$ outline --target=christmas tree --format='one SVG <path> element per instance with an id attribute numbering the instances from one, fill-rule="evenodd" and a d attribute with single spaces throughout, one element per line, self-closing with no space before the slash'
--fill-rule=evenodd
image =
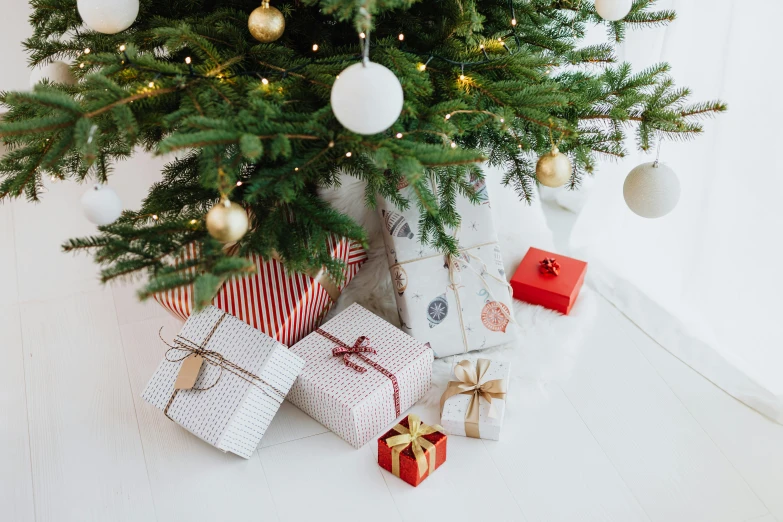
<path id="1" fill-rule="evenodd" d="M 130 28 L 101 27 L 100 7 L 112 14 L 132 11 L 136 0 L 86 1 L 93 10 L 83 21 L 75 0 L 31 0 L 33 36 L 24 42 L 33 66 L 61 59 L 70 62 L 78 81 L 71 85 L 43 82 L 32 91 L 3 93 L 2 101 L 9 110 L 0 126 L 0 135 L 10 151 L 1 161 L 0 197 L 38 200 L 44 175 L 62 179 L 107 181 L 113 165 L 142 150 L 176 155 L 137 211 L 126 210 L 115 222 L 100 227 L 98 235 L 67 241 L 65 251 L 93 250 L 104 281 L 148 273 L 141 296 L 195 282 L 197 305 L 208 302 L 226 278 L 253 270 L 243 254 L 277 255 L 294 271 L 326 266 L 339 273 L 325 246 L 330 234 L 365 241 L 364 229 L 317 197 L 318 188 L 338 185 L 343 175 L 366 181 L 366 204 L 373 207 L 377 195 L 421 208 L 421 241 L 454 253 L 458 245 L 449 230 L 460 222 L 453 204 L 458 193 L 478 201 L 473 184 L 482 178 L 482 161 L 503 167 L 505 184 L 527 201 L 534 197 L 537 159 L 556 148 L 571 160 L 567 183 L 573 188 L 602 161 L 625 155 L 625 135 L 633 132 L 637 147 L 648 150 L 660 139 L 686 139 L 702 131 L 698 119 L 726 109 L 721 102 L 690 103 L 688 88 L 676 87 L 665 63 L 637 72 L 616 60 L 614 45 L 582 45 L 587 26 L 601 23 L 618 43 L 628 29 L 670 23 L 676 14 L 653 9 L 654 1 L 624 0 L 589 0 L 377 0 L 276 0 L 261 16 L 280 10 L 286 23 L 281 36 L 279 17 L 251 18 L 256 40 L 248 27 L 248 15 L 258 7 L 258 0 L 143 0 Z M 402 112 L 390 128 L 373 134 L 358 134 L 342 126 L 330 104 L 331 89 L 341 71 L 363 60 L 387 67 L 399 81 L 405 94 Z M 250 229 L 233 250 L 208 233 L 205 214 L 222 199 L 241 204 L 250 216 Z M 415 188 L 416 200 L 403 202 L 396 188 L 404 183 Z M 181 263 L 180 252 L 195 244 L 198 257 Z M 597 12 L 610 11 L 620 9 L 621 21 L 607 21 Z M 375 124 L 379 114 L 360 112 L 352 117 Z"/>

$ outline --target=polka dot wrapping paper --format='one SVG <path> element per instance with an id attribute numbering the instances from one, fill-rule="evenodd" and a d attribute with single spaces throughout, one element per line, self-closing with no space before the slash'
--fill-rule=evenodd
<path id="1" fill-rule="evenodd" d="M 233 316 L 210 305 L 201 312 L 191 315 L 166 352 L 164 359 L 151 379 L 142 395 L 145 400 L 163 411 L 170 419 L 201 439 L 223 451 L 234 453 L 246 459 L 252 455 L 296 378 L 305 366 L 305 361 L 288 350 L 285 346 Z M 175 383 L 186 358 L 195 355 L 203 356 L 203 361 L 192 389 L 175 389 Z"/>
<path id="2" fill-rule="evenodd" d="M 416 339 L 355 303 L 290 348 L 292 352 L 308 362 L 286 398 L 292 403 L 356 448 L 360 447 L 376 437 L 422 397 L 431 386 L 433 354 L 429 346 Z M 372 351 L 345 354 L 346 347 Z"/>
<path id="3" fill-rule="evenodd" d="M 420 215 L 416 204 L 404 210 L 381 198 L 377 199 L 379 211 L 385 229 L 384 240 L 403 330 L 420 340 L 429 342 L 438 358 L 484 349 L 513 342 L 516 336 L 515 326 L 510 320 L 513 314 L 511 292 L 506 280 L 502 257 L 493 220 L 486 187 L 483 181 L 476 180 L 472 183 L 481 203 L 475 206 L 464 196 L 457 196 L 457 209 L 463 219 L 459 230 L 453 231 L 460 244 L 460 255 L 449 258 L 432 247 L 420 244 L 419 227 Z M 416 200 L 411 187 L 402 186 L 400 195 L 411 201 Z"/>

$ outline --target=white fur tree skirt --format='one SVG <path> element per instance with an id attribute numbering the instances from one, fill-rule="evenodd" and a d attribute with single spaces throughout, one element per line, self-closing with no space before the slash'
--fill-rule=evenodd
<path id="1" fill-rule="evenodd" d="M 472 353 L 492 359 L 511 361 L 514 385 L 510 387 L 510 401 L 530 386 L 542 386 L 552 380 L 560 380 L 568 376 L 577 358 L 584 330 L 594 319 L 596 294 L 585 286 L 569 316 L 540 307 L 515 300 L 513 309 L 518 329 L 518 341 L 512 344 Z M 399 320 L 383 242 L 381 222 L 375 210 L 367 209 L 364 204 L 364 183 L 343 175 L 343 184 L 339 189 L 322 192 L 322 196 L 332 203 L 334 207 L 355 218 L 368 232 L 370 245 L 369 260 L 345 290 L 332 315 L 357 302 L 399 327 Z M 548 228 L 539 202 L 528 205 L 520 201 L 512 189 L 500 185 L 501 172 L 485 168 L 495 222 L 505 263 L 506 273 L 511 276 L 529 247 L 534 246 L 547 250 L 553 250 L 552 234 Z M 433 387 L 422 402 L 429 405 L 436 403 L 451 377 L 451 368 L 462 359 L 456 356 L 435 360 L 433 376 Z"/>

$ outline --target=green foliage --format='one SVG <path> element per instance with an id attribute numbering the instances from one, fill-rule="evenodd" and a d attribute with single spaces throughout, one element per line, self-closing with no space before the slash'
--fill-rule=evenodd
<path id="1" fill-rule="evenodd" d="M 660 139 L 685 139 L 701 132 L 700 118 L 726 109 L 721 102 L 689 103 L 689 89 L 675 87 L 665 63 L 634 73 L 628 64 L 617 63 L 611 45 L 579 46 L 587 24 L 602 23 L 618 42 L 629 28 L 663 24 L 675 19 L 672 11 L 653 11 L 653 0 L 636 0 L 625 22 L 604 23 L 587 0 L 447 0 L 429 3 L 412 0 L 273 0 L 286 17 L 286 32 L 278 42 L 262 45 L 251 38 L 246 26 L 248 13 L 258 5 L 258 0 L 143 0 L 139 17 L 130 29 L 116 36 L 84 31 L 73 0 L 31 0 L 34 35 L 25 42 L 32 66 L 54 60 L 70 60 L 79 82 L 76 86 L 41 84 L 31 92 L 2 93 L 0 100 L 10 109 L 0 127 L 0 136 L 11 151 L 0 161 L 0 197 L 39 198 L 42 177 L 106 180 L 114 164 L 143 149 L 159 154 L 176 153 L 138 211 L 124 213 L 116 223 L 100 228 L 97 236 L 71 240 L 63 246 L 66 251 L 90 250 L 103 268 L 103 280 L 149 274 L 140 297 L 184 284 L 195 284 L 197 305 L 206 304 L 225 279 L 254 269 L 242 254 L 280 255 L 289 268 L 302 270 L 325 265 L 335 274 L 339 268 L 326 251 L 326 238 L 333 234 L 365 241 L 363 228 L 318 198 L 317 189 L 337 185 L 344 174 L 366 181 L 366 204 L 374 206 L 376 194 L 421 209 L 421 240 L 451 252 L 458 247 L 447 230 L 460 222 L 453 204 L 457 193 L 477 198 L 468 179 L 482 178 L 481 161 L 505 168 L 505 183 L 527 201 L 534 196 L 536 158 L 557 142 L 575 165 L 572 187 L 601 160 L 625 156 L 625 136 L 632 132 L 640 149 L 650 149 Z M 370 34 L 372 60 L 387 66 L 400 78 L 405 94 L 403 114 L 389 131 L 372 136 L 360 136 L 343 129 L 329 108 L 330 89 L 337 73 L 358 59 L 361 49 L 360 30 Z M 252 229 L 232 254 L 207 235 L 203 216 L 224 192 L 250 210 Z M 415 189 L 415 201 L 404 201 L 396 188 L 403 180 Z M 196 252 L 195 258 L 183 262 L 183 248 Z"/>

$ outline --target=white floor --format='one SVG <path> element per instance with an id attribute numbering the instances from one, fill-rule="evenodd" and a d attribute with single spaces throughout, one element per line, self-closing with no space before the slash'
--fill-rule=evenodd
<path id="1" fill-rule="evenodd" d="M 0 206 L 0 521 L 44 521 L 258 521 L 461 520 L 530 521 L 783 522 L 783 429 L 732 399 L 663 350 L 602 299 L 569 377 L 530 388 L 523 401 L 509 404 L 502 442 L 451 437 L 447 463 L 417 489 L 411 487 L 377 467 L 372 443 L 357 451 L 287 403 L 278 415 L 255 456 L 248 461 L 220 453 L 173 424 L 138 397 L 164 352 L 156 334 L 161 325 L 174 332 L 179 325 L 153 303 L 137 304 L 132 286 L 100 287 L 91 260 L 58 253 L 62 238 L 91 232 L 75 204 L 84 188 L 58 183 L 38 208 L 22 201 Z M 145 173 L 124 172 L 115 177 L 117 189 L 140 198 L 147 184 Z M 421 408 L 424 419 L 437 420 L 435 409 Z"/>

